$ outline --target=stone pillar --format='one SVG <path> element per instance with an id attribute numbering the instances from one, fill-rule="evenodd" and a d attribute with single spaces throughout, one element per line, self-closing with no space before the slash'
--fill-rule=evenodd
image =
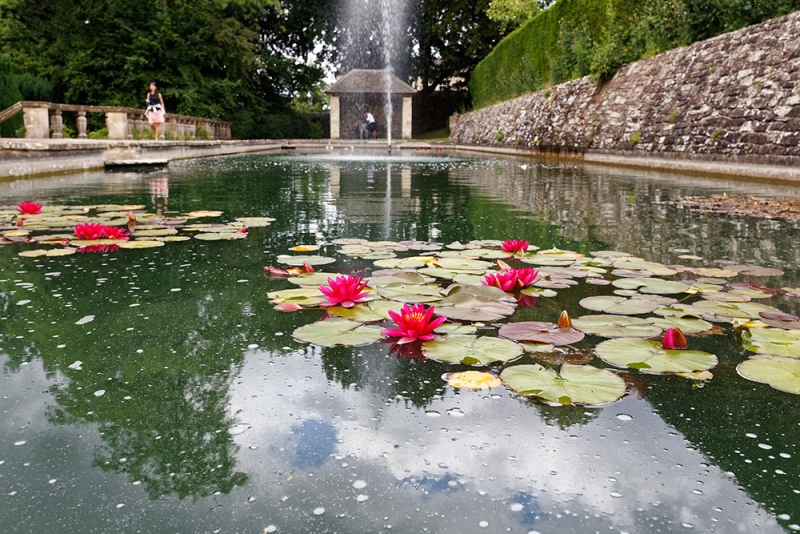
<path id="1" fill-rule="evenodd" d="M 135 118 L 134 120 L 135 115 L 132 113 L 127 114 L 127 118 L 126 139 L 133 139 L 133 132 L 135 124 Z"/>
<path id="2" fill-rule="evenodd" d="M 330 96 L 330 139 L 340 139 L 340 98 L 337 96 Z"/>
<path id="3" fill-rule="evenodd" d="M 77 112 L 76 123 L 78 134 L 78 139 L 87 139 L 88 137 L 86 132 L 87 126 L 86 112 L 84 111 Z"/>
<path id="4" fill-rule="evenodd" d="M 137 117 L 134 121 L 134 130 L 135 128 L 134 137 L 136 134 L 136 130 L 140 134 L 147 124 L 145 120 L 140 117 L 142 116 L 137 115 Z"/>
<path id="5" fill-rule="evenodd" d="M 60 139 L 64 138 L 62 129 L 63 127 L 63 123 L 62 114 L 61 110 L 55 110 L 50 117 L 50 123 L 52 131 L 52 138 L 56 139 Z"/>
<path id="6" fill-rule="evenodd" d="M 49 138 L 49 113 L 47 108 L 34 107 L 36 108 L 23 108 L 23 118 L 25 130 L 25 138 L 30 139 L 44 139 Z"/>
<path id="7" fill-rule="evenodd" d="M 187 126 L 187 136 L 190 138 L 196 138 L 196 133 L 197 123 L 193 121 L 194 122 L 190 122 Z"/>
<path id="8" fill-rule="evenodd" d="M 106 125 L 108 132 L 108 139 L 118 140 L 127 138 L 127 113 L 121 112 L 106 112 Z"/>
<path id="9" fill-rule="evenodd" d="M 173 136 L 176 136 L 178 132 L 178 126 L 177 119 L 172 118 L 167 120 L 162 129 L 165 134 L 169 134 Z"/>
<path id="10" fill-rule="evenodd" d="M 401 118 L 402 122 L 402 128 L 401 139 L 411 139 L 412 135 L 412 97 L 403 97 Z"/>

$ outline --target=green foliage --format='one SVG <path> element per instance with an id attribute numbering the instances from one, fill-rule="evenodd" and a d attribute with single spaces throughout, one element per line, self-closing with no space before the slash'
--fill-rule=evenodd
<path id="1" fill-rule="evenodd" d="M 541 0 L 491 0 L 487 12 L 487 16 L 492 20 L 499 23 L 504 30 L 509 29 L 514 29 L 531 18 L 536 15 L 543 6 Z"/>
<path id="2" fill-rule="evenodd" d="M 321 123 L 317 122 L 312 122 L 309 127 L 309 139 L 322 139 L 324 136 L 324 129 Z"/>
<path id="3" fill-rule="evenodd" d="M 201 140 L 206 140 L 210 139 L 210 133 L 204 128 L 200 126 L 198 126 L 195 131 L 196 139 Z"/>
<path id="4" fill-rule="evenodd" d="M 641 142 L 641 132 L 642 131 L 639 130 L 632 132 L 629 137 L 629 141 L 631 145 L 631 147 L 635 147 L 637 145 Z"/>
<path id="5" fill-rule="evenodd" d="M 22 95 L 19 91 L 16 81 L 11 69 L 11 60 L 8 56 L 0 55 L 0 111 L 4 110 L 22 99 Z M 23 126 L 21 114 L 0 124 L 0 134 L 3 137 L 10 137 L 14 135 L 17 129 Z"/>
<path id="6" fill-rule="evenodd" d="M 96 131 L 87 132 L 89 133 L 87 135 L 89 139 L 97 140 L 108 139 L 108 132 L 107 128 L 104 128 Z"/>
<path id="7" fill-rule="evenodd" d="M 555 84 L 590 75 L 601 81 L 608 79 L 624 64 L 702 39 L 800 9 L 800 0 L 642 0 L 635 2 L 627 0 L 558 0 L 554 5 L 539 14 L 500 42 L 495 48 L 472 72 L 470 86 L 474 106 L 482 107 Z"/>

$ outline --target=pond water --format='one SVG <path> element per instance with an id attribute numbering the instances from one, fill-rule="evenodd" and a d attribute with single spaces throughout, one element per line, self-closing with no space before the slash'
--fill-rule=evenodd
<path id="1" fill-rule="evenodd" d="M 262 269 L 297 244 L 316 244 L 337 262 L 317 269 L 342 272 L 372 268 L 372 262 L 341 255 L 333 239 L 453 241 L 523 238 L 540 247 L 578 251 L 619 250 L 665 264 L 686 263 L 679 255 L 701 256 L 694 266 L 721 267 L 715 260 L 780 268 L 783 276 L 740 278 L 777 288 L 800 286 L 798 224 L 695 213 L 667 201 L 680 196 L 716 193 L 797 196 L 800 190 L 787 186 L 505 158 L 475 158 L 456 153 L 355 154 L 348 150 L 338 154 L 275 154 L 181 162 L 157 172 L 72 175 L 0 182 L 0 205 L 35 199 L 46 204 L 140 204 L 178 214 L 195 210 L 221 210 L 225 221 L 240 217 L 274 217 L 271 226 L 250 228 L 247 240 L 176 242 L 160 248 L 37 258 L 18 257 L 25 243 L 0 247 L 0 517 L 12 532 L 279 532 L 302 533 L 433 532 L 585 533 L 590 532 L 784 532 L 800 530 L 800 398 L 739 377 L 734 367 L 748 357 L 730 324 L 721 335 L 689 336 L 690 347 L 715 353 L 720 361 L 706 384 L 684 378 L 627 372 L 629 391 L 621 400 L 600 407 L 554 406 L 499 388 L 475 391 L 448 387 L 441 374 L 470 367 L 396 356 L 387 344 L 324 348 L 293 340 L 293 330 L 321 318 L 323 311 L 277 312 L 265 293 L 293 287 L 287 280 L 267 280 Z M 587 295 L 611 294 L 612 288 L 580 283 L 516 312 L 511 320 L 555 321 L 562 309 L 574 318 L 589 313 L 578 302 Z M 768 303 L 786 312 L 798 313 L 797 300 L 775 295 Z"/>

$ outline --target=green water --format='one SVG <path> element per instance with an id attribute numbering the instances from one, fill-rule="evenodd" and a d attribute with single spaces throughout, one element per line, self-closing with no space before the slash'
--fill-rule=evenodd
<path id="1" fill-rule="evenodd" d="M 800 286 L 798 227 L 793 223 L 736 219 L 693 213 L 665 202 L 678 196 L 721 192 L 796 196 L 800 190 L 789 187 L 507 159 L 473 159 L 457 154 L 356 155 L 346 150 L 343 154 L 265 155 L 175 163 L 165 171 L 146 173 L 92 173 L 0 183 L 0 205 L 26 200 L 68 204 L 117 203 L 153 205 L 152 185 L 168 179 L 168 211 L 223 210 L 226 221 L 243 215 L 276 217 L 271 227 L 251 229 L 246 241 L 169 243 L 163 248 L 37 259 L 17 257 L 22 245 L 0 247 L 0 517 L 7 532 L 287 532 L 291 533 L 450 532 L 785 532 L 800 529 L 800 399 L 739 378 L 734 366 L 746 358 L 729 326 L 727 335 L 692 339 L 693 347 L 716 353 L 721 361 L 705 388 L 681 378 L 631 374 L 635 389 L 620 401 L 601 408 L 552 407 L 516 396 L 508 390 L 468 391 L 446 387 L 440 375 L 463 367 L 394 357 L 386 345 L 325 349 L 293 341 L 291 331 L 320 317 L 322 312 L 279 313 L 266 301 L 266 292 L 291 287 L 287 282 L 266 280 L 262 270 L 296 244 L 318 244 L 338 262 L 325 270 L 365 269 L 371 264 L 336 254 L 333 239 L 462 241 L 522 237 L 539 246 L 582 251 L 617 249 L 669 264 L 686 251 L 704 257 L 706 267 L 721 259 L 784 269 L 783 277 L 752 279 L 775 287 Z M 582 284 L 516 313 L 513 320 L 554 320 L 564 308 L 574 317 L 584 314 L 577 302 L 587 294 L 607 294 L 611 290 Z M 797 301 L 774 296 L 769 304 L 797 314 Z"/>

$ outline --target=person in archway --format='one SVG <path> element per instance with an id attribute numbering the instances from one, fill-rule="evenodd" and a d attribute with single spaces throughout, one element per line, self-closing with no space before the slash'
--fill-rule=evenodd
<path id="1" fill-rule="evenodd" d="M 154 133 L 154 139 L 158 140 L 160 136 L 160 129 L 165 120 L 165 111 L 163 98 L 157 87 L 156 82 L 151 82 L 149 88 L 146 98 L 147 108 L 145 112 L 150 126 Z"/>
<path id="2" fill-rule="evenodd" d="M 365 119 L 367 126 L 368 136 L 374 139 L 377 139 L 377 123 L 372 113 L 368 112 L 365 112 Z"/>

